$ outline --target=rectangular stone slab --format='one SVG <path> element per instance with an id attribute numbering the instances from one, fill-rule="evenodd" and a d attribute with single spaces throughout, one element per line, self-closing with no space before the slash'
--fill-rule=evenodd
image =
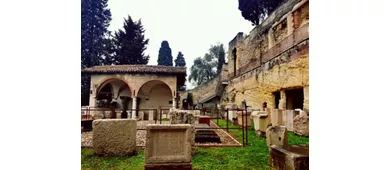
<path id="1" fill-rule="evenodd" d="M 194 145 L 195 131 L 194 127 L 189 124 L 150 124 L 146 126 L 147 133 L 146 137 L 145 154 L 145 164 L 173 163 L 190 163 L 192 159 L 192 148 Z"/>
<path id="2" fill-rule="evenodd" d="M 273 145 L 270 148 L 270 163 L 273 169 L 280 170 L 309 170 L 309 147 L 307 146 L 303 146 L 291 145 L 287 147 L 283 148 L 279 146 Z"/>
<path id="3" fill-rule="evenodd" d="M 92 143 L 95 154 L 100 155 L 108 155 L 113 156 L 115 155 L 120 156 L 127 155 L 131 155 L 135 152 L 136 148 L 136 141 L 137 121 L 128 119 L 99 119 L 93 121 L 93 134 Z"/>

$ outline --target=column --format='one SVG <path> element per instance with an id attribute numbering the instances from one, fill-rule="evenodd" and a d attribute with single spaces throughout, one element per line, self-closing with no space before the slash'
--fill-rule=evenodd
<path id="1" fill-rule="evenodd" d="M 293 33 L 294 27 L 294 21 L 293 23 L 294 18 L 292 13 L 290 13 L 289 15 L 288 13 L 287 20 L 287 36 Z"/>
<path id="2" fill-rule="evenodd" d="M 304 99 L 303 110 L 308 111 L 309 109 L 309 86 L 305 86 L 307 87 L 304 87 Z"/>
<path id="3" fill-rule="evenodd" d="M 95 95 L 90 94 L 89 101 L 89 107 L 96 107 L 96 99 Z"/>
<path id="4" fill-rule="evenodd" d="M 273 33 L 273 28 L 271 27 L 268 32 L 268 41 L 269 45 L 268 43 L 268 49 L 270 49 L 274 46 L 275 42 L 274 36 Z"/>
<path id="5" fill-rule="evenodd" d="M 93 87 L 92 83 L 90 88 L 89 95 L 89 107 L 96 107 L 96 89 L 94 88 Z"/>
<path id="6" fill-rule="evenodd" d="M 134 96 L 132 99 L 132 115 L 131 119 L 135 119 L 136 112 L 136 108 L 137 98 Z"/>
<path id="7" fill-rule="evenodd" d="M 280 97 L 279 104 L 278 108 L 282 110 L 286 110 L 287 99 L 286 94 L 284 90 L 280 91 Z"/>
<path id="8" fill-rule="evenodd" d="M 172 104 L 173 103 L 172 107 L 174 108 L 172 109 L 176 109 L 176 98 L 174 96 L 173 100 Z"/>

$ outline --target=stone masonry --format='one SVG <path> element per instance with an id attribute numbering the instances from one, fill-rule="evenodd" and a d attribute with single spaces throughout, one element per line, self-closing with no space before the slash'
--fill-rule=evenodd
<path id="1" fill-rule="evenodd" d="M 192 150 L 194 146 L 195 131 L 194 127 L 188 124 L 178 124 L 174 125 L 166 124 L 150 124 L 146 126 L 147 132 L 145 154 L 145 168 L 150 169 L 157 168 L 154 165 L 169 167 L 169 165 L 176 166 L 179 164 L 185 165 L 186 166 L 191 165 L 192 159 Z"/>
<path id="2" fill-rule="evenodd" d="M 99 119 L 93 121 L 93 134 L 92 143 L 95 154 L 99 155 L 120 156 L 127 155 L 131 155 L 135 152 L 136 148 L 136 137 L 137 121 L 129 119 Z"/>
<path id="3" fill-rule="evenodd" d="M 309 0 L 290 0 L 283 4 L 258 26 L 256 26 L 247 36 L 242 33 L 238 33 L 229 44 L 228 53 L 228 76 L 223 79 L 227 84 L 221 97 L 221 104 L 234 103 L 241 106 L 241 101 L 245 100 L 253 109 L 261 109 L 263 103 L 267 103 L 267 107 L 271 109 L 293 110 L 297 108 L 286 108 L 288 98 L 286 95 L 286 91 L 294 89 L 303 89 L 303 99 L 297 99 L 303 102 L 302 110 L 309 111 L 309 8 Z M 217 88 L 218 84 L 217 79 L 215 79 L 206 84 L 203 84 L 191 91 L 194 96 L 202 96 Z M 181 98 L 186 98 L 186 91 Z M 280 96 L 275 96 L 275 92 Z M 236 51 L 236 55 L 232 54 Z M 236 56 L 236 61 L 233 57 Z"/>

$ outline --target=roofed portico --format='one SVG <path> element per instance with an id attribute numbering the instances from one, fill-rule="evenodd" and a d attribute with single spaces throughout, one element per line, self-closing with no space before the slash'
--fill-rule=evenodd
<path id="1" fill-rule="evenodd" d="M 111 102 L 116 102 L 119 108 L 123 108 L 121 100 L 125 97 L 131 98 L 132 99 L 128 105 L 125 105 L 130 109 L 134 109 L 131 117 L 135 117 L 135 109 L 164 109 L 176 107 L 176 93 L 178 88 L 185 84 L 186 68 L 184 67 L 159 66 L 141 65 L 118 65 L 116 66 L 96 66 L 82 70 L 82 74 L 91 74 L 91 78 L 90 107 L 101 107 L 103 106 L 97 104 L 103 99 Z"/>

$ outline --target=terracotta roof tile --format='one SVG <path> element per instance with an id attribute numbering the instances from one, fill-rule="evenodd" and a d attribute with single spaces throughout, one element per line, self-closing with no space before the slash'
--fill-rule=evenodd
<path id="1" fill-rule="evenodd" d="M 82 73 L 88 73 L 92 74 L 97 73 L 167 73 L 182 74 L 186 74 L 186 67 L 163 66 L 156 65 L 112 65 L 108 66 L 96 66 L 88 68 L 82 70 Z"/>

